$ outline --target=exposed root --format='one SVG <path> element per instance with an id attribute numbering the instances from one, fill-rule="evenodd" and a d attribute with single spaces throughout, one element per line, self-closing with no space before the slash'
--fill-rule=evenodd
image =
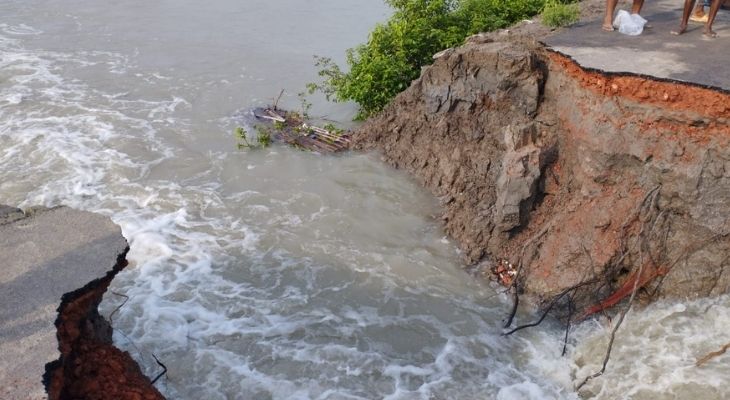
<path id="1" fill-rule="evenodd" d="M 109 292 L 115 295 L 124 298 L 124 301 L 113 310 L 108 317 L 110 325 L 113 327 L 113 318 L 114 314 L 118 312 L 129 301 L 130 297 L 127 295 L 113 291 Z M 162 363 L 154 353 L 150 353 L 153 358 L 158 365 L 163 368 L 163 371 L 158 374 L 155 378 L 151 380 L 150 384 L 153 385 L 163 376 L 167 374 L 168 369 L 165 364 Z M 137 351 L 139 354 L 142 351 L 139 348 L 124 332 L 118 331 Z"/>
<path id="2" fill-rule="evenodd" d="M 553 299 L 545 309 L 542 314 L 540 318 L 536 321 L 523 325 L 517 327 L 503 334 L 505 336 L 510 335 L 520 330 L 531 327 L 537 326 L 542 323 L 547 316 L 558 302 L 564 297 L 568 294 L 584 286 L 596 283 L 598 280 L 590 280 L 592 281 L 582 282 L 566 289 L 558 295 L 553 298 Z"/>
<path id="3" fill-rule="evenodd" d="M 634 303 L 638 291 L 659 276 L 663 276 L 669 271 L 669 267 L 659 267 L 666 237 L 666 229 L 657 233 L 657 227 L 667 221 L 665 211 L 660 211 L 657 205 L 661 186 L 657 186 L 645 194 L 644 198 L 638 204 L 634 212 L 626 219 L 621 227 L 621 231 L 625 232 L 621 253 L 605 268 L 603 273 L 597 273 L 595 265 L 589 251 L 583 246 L 583 250 L 591 267 L 586 270 L 586 274 L 592 273 L 595 277 L 591 279 L 584 279 L 578 284 L 564 290 L 550 301 L 536 321 L 517 327 L 503 334 L 510 335 L 520 330 L 541 324 L 558 303 L 567 296 L 567 319 L 565 323 L 565 333 L 563 347 L 563 355 L 567 354 L 567 347 L 571 323 L 575 320 L 581 320 L 590 315 L 607 310 L 629 297 L 627 305 L 620 313 L 611 331 L 609 342 L 600 369 L 584 378 L 576 387 L 578 391 L 591 380 L 604 374 L 608 365 L 617 333 Z M 580 314 L 580 317 L 574 319 L 574 311 L 575 299 L 580 289 L 589 288 L 588 293 L 596 293 L 596 285 L 604 281 L 608 283 L 621 268 L 628 256 L 638 251 L 638 270 L 634 271 L 615 292 Z M 520 259 L 520 268 L 522 268 L 525 251 L 532 241 L 546 233 L 548 229 L 544 229 L 524 245 Z M 512 322 L 519 301 L 517 287 L 514 285 L 515 303 L 506 327 Z M 638 229 L 637 233 L 631 234 L 632 229 Z M 658 241 L 653 239 L 658 234 Z"/>
<path id="4" fill-rule="evenodd" d="M 587 383 L 591 380 L 600 376 L 605 372 L 610 357 L 616 334 L 616 333 L 622 324 L 626 315 L 631 308 L 638 288 L 638 279 L 634 284 L 633 290 L 627 306 L 621 314 L 613 329 L 612 329 L 609 342 L 604 359 L 600 370 L 588 376 L 576 387 L 576 391 L 578 391 Z M 640 275 L 644 265 L 640 265 L 639 270 Z"/>
<path id="5" fill-rule="evenodd" d="M 157 358 L 155 354 L 152 354 L 152 356 L 155 360 L 158 365 L 163 368 L 163 371 L 158 374 L 151 382 L 153 386 L 162 376 L 166 375 L 168 370 L 165 364 L 164 364 Z"/>
<path id="6" fill-rule="evenodd" d="M 512 325 L 513 322 L 516 315 L 519 303 L 519 295 L 518 291 L 516 287 L 512 287 L 511 289 L 513 293 L 513 306 L 508 318 L 504 326 L 505 329 Z"/>
<path id="7" fill-rule="evenodd" d="M 698 367 L 699 367 L 710 360 L 723 354 L 729 349 L 730 349 L 730 342 L 726 344 L 718 351 L 711 352 L 702 357 L 697 360 L 696 365 Z"/>
<path id="8" fill-rule="evenodd" d="M 109 324 L 113 326 L 113 318 L 114 314 L 118 312 L 129 300 L 129 296 L 113 291 L 109 292 L 117 296 L 125 298 L 125 300 L 113 310 L 110 314 L 108 318 L 109 320 Z"/>
<path id="9" fill-rule="evenodd" d="M 569 329 L 570 321 L 573 317 L 575 301 L 579 289 L 599 283 L 604 280 L 610 280 L 612 276 L 619 268 L 627 257 L 638 245 L 642 254 L 644 245 L 665 213 L 661 211 L 656 217 L 651 217 L 657 210 L 656 204 L 658 199 L 660 186 L 656 186 L 646 194 L 635 210 L 622 224 L 621 229 L 625 234 L 626 240 L 622 247 L 624 248 L 619 257 L 606 268 L 604 273 L 592 279 L 584 279 L 579 283 L 565 290 L 553 298 L 548 304 L 540 318 L 536 321 L 516 328 L 506 333 L 506 336 L 522 329 L 539 325 L 561 299 L 570 294 L 567 302 L 568 308 L 568 319 L 566 333 Z M 622 286 L 611 295 L 584 311 L 576 320 L 580 321 L 593 314 L 604 311 L 614 306 L 634 292 L 633 288 L 637 285 L 640 289 L 659 276 L 663 276 L 668 272 L 668 268 L 654 268 L 654 264 L 645 271 L 642 264 L 639 270 L 631 275 Z M 518 279 L 514 279 L 510 288 L 514 294 L 513 306 L 504 328 L 511 326 L 515 316 L 519 302 L 519 296 Z M 526 242 L 522 247 L 517 275 L 520 276 L 526 251 L 529 246 L 549 231 L 549 224 Z M 628 246 L 629 229 L 637 220 L 641 222 L 641 227 L 633 243 Z M 596 267 L 589 251 L 582 245 L 583 250 L 590 264 L 590 269 L 586 270 L 586 274 L 591 273 L 596 274 Z M 646 233 L 646 224 L 653 222 L 651 228 Z M 597 293 L 595 286 L 588 293 Z M 648 252 L 650 260 L 654 260 L 649 250 Z M 567 333 L 565 341 L 567 344 Z"/>
<path id="10" fill-rule="evenodd" d="M 649 203 L 648 214 L 643 217 L 639 214 L 640 219 L 642 222 L 641 228 L 634 245 L 639 244 L 639 268 L 635 275 L 630 297 L 627 305 L 620 315 L 611 332 L 609 341 L 603 361 L 601 369 L 593 374 L 586 376 L 582 382 L 576 386 L 576 391 L 578 391 L 591 380 L 601 376 L 605 373 L 610 357 L 617 332 L 631 308 L 635 299 L 638 289 L 657 276 L 656 274 L 659 270 L 653 263 L 654 258 L 651 255 L 650 243 L 648 242 L 649 238 L 654 231 L 658 223 L 665 215 L 664 211 L 660 212 L 654 220 L 647 234 L 643 235 L 647 223 L 652 220 L 650 213 L 652 210 L 656 210 L 656 202 L 659 186 L 654 190 L 649 192 L 642 203 L 642 209 L 650 194 L 654 193 L 652 199 Z M 622 288 L 609 298 L 609 303 L 615 304 L 625 297 L 624 288 L 629 286 L 626 284 Z M 646 278 L 642 279 L 645 267 L 655 269 Z M 650 255 L 648 262 L 644 262 L 644 256 L 645 252 Z M 626 252 L 619 258 L 623 261 Z M 605 308 L 600 304 L 601 310 Z M 628 282 L 633 281 L 630 278 Z"/>
<path id="11" fill-rule="evenodd" d="M 573 316 L 574 310 L 574 303 L 571 301 L 568 306 L 569 307 L 564 339 L 564 345 L 562 351 L 561 356 L 565 356 L 567 352 L 567 347 L 571 322 Z"/>
<path id="12" fill-rule="evenodd" d="M 652 218 L 653 211 L 657 210 L 656 204 L 658 199 L 660 186 L 657 186 L 646 194 L 634 213 L 625 220 L 621 228 L 622 232 L 627 232 L 632 224 L 637 220 L 641 222 L 641 226 L 632 245 L 626 243 L 631 236 L 627 234 L 623 235 L 626 239 L 622 247 L 624 248 L 617 260 L 606 267 L 606 279 L 615 271 L 619 270 L 626 257 L 633 252 L 638 244 L 640 253 L 643 254 L 644 243 L 648 241 L 657 224 L 663 218 L 664 211 L 660 212 L 658 216 Z M 591 315 L 605 310 L 614 306 L 633 292 L 632 288 L 638 285 L 639 288 L 644 287 L 656 277 L 666 275 L 668 268 L 655 268 L 654 258 L 650 256 L 651 264 L 644 275 L 643 261 L 638 270 L 630 276 L 622 286 L 609 296 L 584 311 L 577 320 L 582 320 Z M 647 224 L 653 219 L 653 223 L 649 231 L 645 234 Z M 651 254 L 651 250 L 646 253 Z"/>
<path id="13" fill-rule="evenodd" d="M 516 315 L 519 303 L 519 291 L 520 291 L 518 282 L 522 274 L 524 257 L 526 250 L 529 246 L 547 233 L 550 228 L 549 224 L 527 241 L 522 247 L 520 255 L 518 267 L 514 278 L 509 286 L 509 290 L 512 290 L 514 296 L 513 305 L 508 318 L 504 326 L 505 329 L 511 326 Z"/>

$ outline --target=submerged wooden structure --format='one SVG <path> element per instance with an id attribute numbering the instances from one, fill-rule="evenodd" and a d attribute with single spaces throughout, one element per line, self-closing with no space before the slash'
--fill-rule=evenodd
<path id="1" fill-rule="evenodd" d="M 307 123 L 302 116 L 298 114 L 270 108 L 259 108 L 254 110 L 254 115 L 256 120 L 270 124 L 272 127 L 272 139 L 278 142 L 282 142 L 298 148 L 321 153 L 335 153 L 345 151 L 349 149 L 351 142 L 351 133 L 314 126 Z"/>

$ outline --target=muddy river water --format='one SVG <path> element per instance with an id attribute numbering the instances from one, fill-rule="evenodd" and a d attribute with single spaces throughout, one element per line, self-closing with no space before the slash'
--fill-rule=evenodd
<path id="1" fill-rule="evenodd" d="M 510 300 L 489 284 L 464 273 L 456 247 L 441 231 L 435 199 L 406 175 L 386 167 L 376 155 L 320 156 L 279 146 L 257 151 L 238 150 L 233 132 L 249 108 L 266 104 L 284 88 L 281 106 L 300 107 L 296 94 L 317 77 L 312 58 L 316 53 L 342 62 L 345 49 L 366 40 L 368 31 L 391 12 L 380 0 L 119 0 L 0 0 L 0 203 L 22 206 L 63 204 L 108 215 L 120 225 L 131 246 L 128 268 L 115 279 L 100 308 L 106 316 L 128 296 L 130 300 L 114 314 L 115 344 L 131 353 L 150 377 L 159 372 L 152 353 L 170 368 L 156 386 L 171 399 L 573 399 L 575 381 L 598 368 L 611 326 L 605 321 L 587 321 L 573 330 L 567 356 L 561 358 L 563 330 L 555 321 L 510 337 L 500 336 Z M 589 386 L 582 396 L 609 399 L 729 398 L 730 363 L 725 357 L 698 370 L 694 358 L 729 341 L 730 299 L 658 304 L 630 314 L 622 329 L 608 372 Z M 346 123 L 355 113 L 353 104 L 332 104 L 313 96 L 313 114 Z M 528 311 L 520 311 L 521 322 L 532 318 Z"/>

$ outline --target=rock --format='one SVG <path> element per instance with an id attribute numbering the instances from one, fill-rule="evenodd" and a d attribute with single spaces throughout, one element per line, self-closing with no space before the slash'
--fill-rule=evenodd
<path id="1" fill-rule="evenodd" d="M 534 199 L 537 194 L 538 182 L 541 175 L 540 162 L 541 150 L 533 144 L 515 151 L 506 153 L 502 161 L 502 171 L 496 183 L 497 197 L 495 208 L 494 223 L 499 232 L 508 232 L 523 225 L 532 207 Z"/>
<path id="2" fill-rule="evenodd" d="M 503 157 L 501 172 L 496 182 L 497 199 L 495 206 L 494 224 L 499 232 L 506 233 L 525 224 L 539 190 L 539 183 L 545 164 L 545 149 L 536 145 L 537 138 L 535 125 L 531 123 L 520 127 L 508 126 L 505 130 L 505 145 L 507 150 Z"/>

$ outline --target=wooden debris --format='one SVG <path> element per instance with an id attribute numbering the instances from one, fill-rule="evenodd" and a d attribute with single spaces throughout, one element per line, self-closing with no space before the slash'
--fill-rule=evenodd
<path id="1" fill-rule="evenodd" d="M 271 119 L 280 122 L 286 122 L 286 119 L 275 111 L 273 110 L 267 109 L 265 110 L 268 115 L 263 117 L 266 118 Z"/>
<path id="2" fill-rule="evenodd" d="M 256 117 L 269 120 L 280 122 L 285 122 L 286 120 L 282 118 L 279 117 L 279 118 L 271 116 L 265 115 L 261 115 Z"/>
<path id="3" fill-rule="evenodd" d="M 708 354 L 697 360 L 696 365 L 698 367 L 702 365 L 708 361 L 723 354 L 729 349 L 730 349 L 730 343 L 726 343 L 720 350 L 708 353 Z"/>
<path id="4" fill-rule="evenodd" d="M 308 124 L 300 115 L 279 110 L 273 110 L 268 108 L 254 110 L 255 118 L 273 125 L 273 139 L 280 142 L 286 143 L 292 146 L 321 153 L 334 153 L 348 150 L 351 142 L 351 135 L 348 133 L 343 133 Z"/>

